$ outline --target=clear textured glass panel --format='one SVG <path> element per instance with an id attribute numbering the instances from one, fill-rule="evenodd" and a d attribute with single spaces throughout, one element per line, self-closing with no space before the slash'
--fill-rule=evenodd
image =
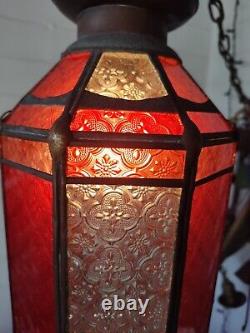
<path id="1" fill-rule="evenodd" d="M 151 98 L 156 98 L 165 96 L 168 94 L 162 83 L 159 75 L 152 63 L 148 55 L 142 54 L 123 52 L 107 52 L 103 53 L 97 66 L 86 88 L 90 92 L 108 97 L 125 99 L 130 100 L 141 100 Z"/>
<path id="2" fill-rule="evenodd" d="M 68 255 L 69 289 L 69 333 L 77 332 L 124 333 L 132 332 L 137 333 L 165 333 L 168 310 L 173 268 L 173 261 L 175 250 L 176 234 L 181 193 L 181 189 L 127 186 L 85 185 L 67 185 L 68 207 Z M 104 298 L 112 300 L 115 295 L 124 300 L 135 299 L 150 300 L 144 315 L 140 315 L 138 311 L 115 311 L 112 307 L 111 311 L 104 311 L 101 304 Z"/>

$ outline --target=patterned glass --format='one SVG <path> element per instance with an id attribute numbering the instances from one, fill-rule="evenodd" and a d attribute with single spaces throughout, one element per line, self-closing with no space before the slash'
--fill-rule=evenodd
<path id="1" fill-rule="evenodd" d="M 69 283 L 69 333 L 79 332 L 122 333 L 132 332 L 137 333 L 165 333 L 173 268 L 173 263 L 181 189 L 171 188 L 140 187 L 130 186 L 82 185 L 67 185 L 68 209 L 68 261 Z M 136 311 L 104 311 L 101 305 L 103 298 L 111 299 L 116 295 L 124 300 L 133 299 L 150 300 L 145 314 L 141 315 Z"/>
<path id="2" fill-rule="evenodd" d="M 72 131 L 82 131 L 86 132 L 93 131 L 104 132 L 127 133 L 150 134 L 164 134 L 179 135 L 183 134 L 183 125 L 178 115 L 174 114 L 150 112 L 123 111 L 101 110 L 78 110 L 75 115 L 70 126 Z"/>
<path id="3" fill-rule="evenodd" d="M 185 155 L 187 154 L 183 151 L 167 150 L 153 149 L 109 148 L 87 147 L 69 147 L 68 152 L 67 175 L 71 177 L 121 177 L 144 178 L 173 178 L 180 179 L 184 177 Z"/>
<path id="4" fill-rule="evenodd" d="M 168 94 L 162 83 L 158 73 L 150 60 L 149 56 L 145 54 L 122 52 L 107 52 L 103 53 L 91 78 L 85 90 L 107 97 L 131 100 L 141 100 L 166 96 Z"/>

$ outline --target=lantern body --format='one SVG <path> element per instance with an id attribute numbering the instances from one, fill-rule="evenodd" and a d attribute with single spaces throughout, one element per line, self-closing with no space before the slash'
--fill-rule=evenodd
<path id="1" fill-rule="evenodd" d="M 235 151 L 233 130 L 217 109 L 184 69 L 180 60 L 170 49 L 156 55 L 145 51 L 97 50 L 89 48 L 85 50 L 72 50 L 64 55 L 58 64 L 40 81 L 2 121 L 2 168 L 11 287 L 15 333 L 37 333 L 67 332 L 71 333 L 104 332 L 193 333 L 206 333 L 209 319 L 218 264 L 219 253 Z M 127 302 L 132 299 L 150 300 L 144 316 L 134 309 L 104 311 L 101 304 L 104 299 L 113 300 L 115 296 Z"/>

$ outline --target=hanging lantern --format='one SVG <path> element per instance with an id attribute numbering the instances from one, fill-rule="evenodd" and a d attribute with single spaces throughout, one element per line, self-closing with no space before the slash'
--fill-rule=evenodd
<path id="1" fill-rule="evenodd" d="M 196 12 L 198 1 L 124 1 L 125 5 L 119 5 L 112 1 L 54 1 L 66 15 L 78 23 L 79 39 L 64 54 L 59 62 L 19 103 L 14 110 L 3 117 L 1 127 L 2 167 L 10 277 L 15 333 L 92 333 L 96 332 L 175 333 L 207 333 L 212 302 L 225 214 L 235 155 L 235 142 L 232 128 L 184 68 L 178 56 L 166 46 L 166 33 L 182 24 Z"/>

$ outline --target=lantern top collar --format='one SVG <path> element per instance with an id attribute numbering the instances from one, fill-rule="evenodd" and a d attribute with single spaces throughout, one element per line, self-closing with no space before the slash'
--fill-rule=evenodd
<path id="1" fill-rule="evenodd" d="M 140 9 L 144 9 L 144 14 L 138 15 L 138 21 L 140 22 L 140 17 L 145 15 L 146 11 L 151 18 L 158 18 L 157 26 L 163 22 L 165 28 L 168 31 L 174 30 L 183 24 L 195 14 L 198 8 L 199 0 L 124 0 L 126 1 L 116 0 L 52 0 L 65 16 L 78 24 L 81 22 L 81 18 L 84 14 L 84 19 L 89 16 L 85 13 L 92 14 L 94 10 L 96 14 L 96 20 L 89 25 L 94 28 L 96 24 L 98 24 L 103 13 L 103 6 L 108 6 L 119 8 L 120 11 L 124 10 L 122 16 L 118 15 L 121 23 L 127 22 L 127 25 L 133 24 L 133 19 L 131 23 L 128 15 L 126 15 L 126 9 L 130 8 L 138 14 Z M 110 12 L 109 16 L 110 24 L 118 18 Z"/>

